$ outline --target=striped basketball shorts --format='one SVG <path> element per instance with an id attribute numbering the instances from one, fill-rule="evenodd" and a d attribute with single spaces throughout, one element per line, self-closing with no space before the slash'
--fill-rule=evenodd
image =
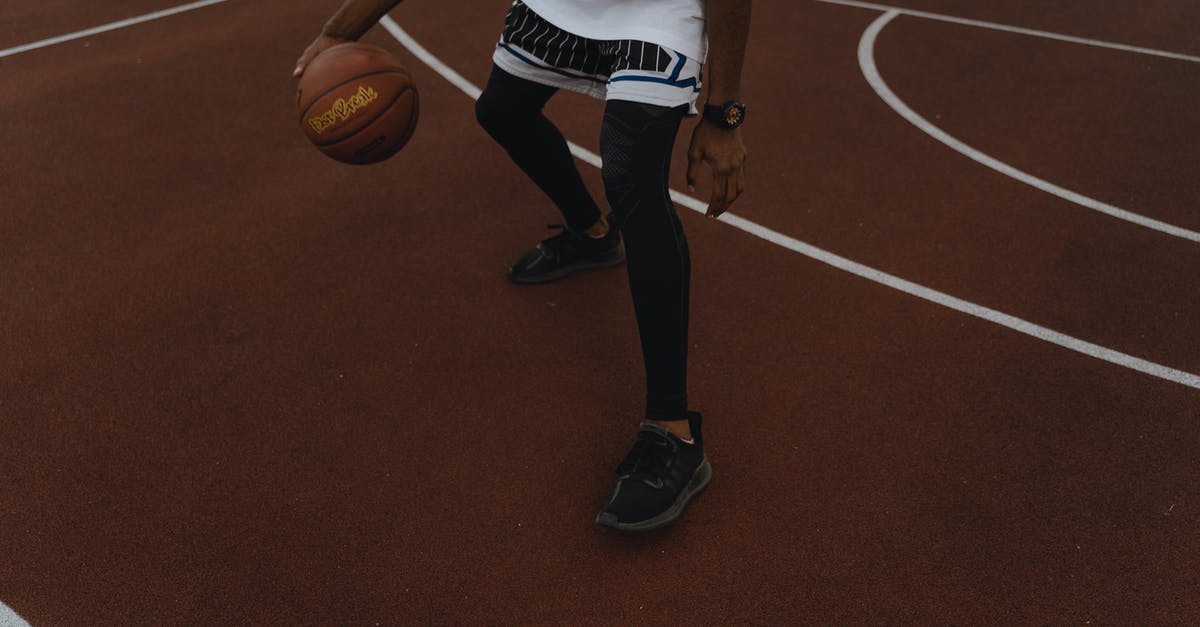
<path id="1" fill-rule="evenodd" d="M 578 92 L 602 99 L 631 101 L 674 108 L 687 104 L 692 114 L 696 113 L 695 103 L 701 88 L 701 63 L 667 47 L 635 40 L 592 40 L 566 32 L 542 18 L 520 0 L 516 0 L 507 15 L 503 32 L 493 56 L 496 65 L 511 74 L 537 83 Z"/>

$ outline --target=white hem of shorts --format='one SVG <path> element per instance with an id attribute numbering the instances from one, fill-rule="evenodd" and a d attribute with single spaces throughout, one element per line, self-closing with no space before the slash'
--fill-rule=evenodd
<path id="1" fill-rule="evenodd" d="M 565 89 L 604 100 L 607 93 L 607 77 L 598 76 L 593 78 L 582 75 L 578 78 L 560 75 L 552 67 L 539 64 L 534 66 L 513 56 L 513 53 L 498 45 L 493 56 L 493 62 L 499 67 L 514 76 L 552 87 Z M 508 46 L 525 54 L 526 58 L 536 60 L 533 56 L 518 47 L 510 45 Z"/>
<path id="2" fill-rule="evenodd" d="M 678 93 L 678 96 L 662 96 L 646 90 L 633 89 L 634 82 L 613 87 L 608 76 L 600 75 L 585 75 L 555 68 L 544 63 L 518 46 L 502 43 L 497 46 L 493 55 L 493 62 L 509 74 L 547 86 L 564 89 L 603 100 L 621 100 L 672 108 L 685 105 L 689 106 L 689 115 L 697 114 L 696 102 L 700 93 L 696 87 L 669 86 L 668 90 L 654 90 L 663 93 Z M 694 77 L 699 86 L 701 67 L 694 60 L 688 59 L 687 63 L 695 68 Z M 646 75 L 646 71 L 639 71 L 628 75 Z M 626 75 L 618 71 L 617 76 Z"/>

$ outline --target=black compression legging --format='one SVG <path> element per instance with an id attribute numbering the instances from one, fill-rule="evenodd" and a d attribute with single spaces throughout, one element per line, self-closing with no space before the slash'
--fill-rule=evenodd
<path id="1" fill-rule="evenodd" d="M 578 232 L 584 232 L 599 219 L 601 213 L 582 181 L 565 140 L 556 127 L 541 113 L 545 104 L 558 89 L 517 78 L 494 66 L 485 89 L 477 102 L 476 113 L 479 123 L 509 154 L 513 160 L 555 204 L 563 214 L 567 224 Z"/>
<path id="2" fill-rule="evenodd" d="M 627 251 L 629 281 L 642 345 L 647 381 L 647 418 L 658 420 L 681 420 L 687 417 L 686 381 L 690 261 L 687 242 L 668 193 L 669 169 L 673 145 L 687 107 L 669 108 L 623 101 L 608 101 L 601 130 L 602 172 L 614 226 L 621 230 Z M 580 232 L 593 224 L 601 214 L 583 185 L 562 135 L 540 111 L 556 89 L 519 79 L 495 67 L 476 108 L 481 125 L 505 148 L 517 164 L 554 201 L 570 225 Z"/>

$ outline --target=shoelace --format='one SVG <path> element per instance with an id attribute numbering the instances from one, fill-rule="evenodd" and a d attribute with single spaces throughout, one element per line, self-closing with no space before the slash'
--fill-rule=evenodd
<path id="1" fill-rule="evenodd" d="M 565 224 L 547 224 L 547 228 L 552 230 L 556 229 L 560 231 L 557 235 L 554 235 L 542 241 L 539 246 L 542 250 L 544 254 L 547 254 L 556 258 L 560 255 L 560 250 L 564 240 L 570 238 L 574 235 Z"/>
<path id="2" fill-rule="evenodd" d="M 622 477 L 626 477 L 640 471 L 651 476 L 660 481 L 665 476 L 671 464 L 673 449 L 669 441 L 662 436 L 648 431 L 643 431 L 638 434 L 637 439 L 632 449 L 623 462 L 618 466 L 617 474 Z"/>

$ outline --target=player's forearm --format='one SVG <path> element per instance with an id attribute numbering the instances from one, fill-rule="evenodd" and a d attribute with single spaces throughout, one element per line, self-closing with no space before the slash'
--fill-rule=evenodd
<path id="1" fill-rule="evenodd" d="M 357 40 L 379 21 L 388 11 L 398 4 L 402 0 L 347 0 L 330 19 L 325 25 L 322 31 L 324 35 L 341 39 L 348 39 Z"/>
<path id="2" fill-rule="evenodd" d="M 706 0 L 706 25 L 709 44 L 707 88 L 709 102 L 720 103 L 739 99 L 741 75 L 752 10 L 752 0 Z"/>

